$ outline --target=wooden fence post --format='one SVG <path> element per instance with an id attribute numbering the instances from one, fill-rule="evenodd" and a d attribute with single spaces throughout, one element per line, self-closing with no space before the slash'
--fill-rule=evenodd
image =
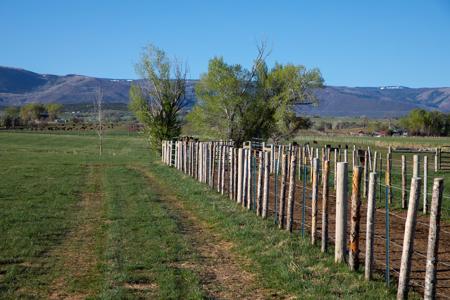
<path id="1" fill-rule="evenodd" d="M 337 176 L 336 199 L 336 220 L 335 253 L 335 262 L 340 263 L 345 261 L 346 243 L 347 212 L 348 194 L 348 163 L 344 162 L 339 162 L 337 166 Z"/>
<path id="2" fill-rule="evenodd" d="M 263 151 L 259 151 L 259 163 L 258 168 L 257 187 L 256 207 L 256 213 L 258 216 L 261 215 L 262 211 L 262 202 L 263 190 L 262 192 L 263 184 L 264 160 Z"/>
<path id="3" fill-rule="evenodd" d="M 208 144 L 206 143 L 204 143 L 204 158 L 203 156 L 204 165 L 203 172 L 204 170 L 203 177 L 203 182 L 206 183 L 207 183 L 208 165 Z"/>
<path id="4" fill-rule="evenodd" d="M 294 219 L 294 210 L 295 194 L 296 174 L 297 152 L 296 148 L 294 146 L 291 156 L 290 164 L 289 185 L 288 197 L 287 212 L 287 222 L 286 226 L 289 231 L 292 232 Z"/>
<path id="5" fill-rule="evenodd" d="M 406 208 L 407 196 L 406 183 L 407 185 L 407 162 L 404 154 L 401 158 L 402 160 L 401 170 L 402 182 L 402 199 L 401 206 L 404 210 Z"/>
<path id="6" fill-rule="evenodd" d="M 226 164 L 227 160 L 226 158 L 227 150 L 226 152 L 227 146 L 223 145 L 221 146 L 222 150 L 222 155 L 221 159 L 222 161 L 221 166 L 222 164 L 221 172 L 220 194 L 224 195 L 225 187 L 225 176 Z"/>
<path id="7" fill-rule="evenodd" d="M 313 159 L 312 180 L 312 201 L 311 206 L 312 210 L 311 221 L 311 244 L 314 245 L 316 244 L 317 230 L 317 226 L 318 204 L 318 190 L 319 182 L 318 178 L 320 165 L 319 166 L 319 161 L 318 157 Z"/>
<path id="8" fill-rule="evenodd" d="M 241 203 L 242 201 L 242 196 L 243 171 L 243 150 L 244 149 L 240 148 L 238 150 L 238 173 L 237 192 L 237 203 Z"/>
<path id="9" fill-rule="evenodd" d="M 183 141 L 183 171 L 186 175 L 187 173 L 187 141 Z"/>
<path id="10" fill-rule="evenodd" d="M 234 189 L 234 198 L 233 200 L 237 201 L 238 197 L 237 198 L 238 184 L 238 163 L 239 165 L 238 158 L 238 148 L 234 148 L 234 155 L 235 159 L 234 174 L 235 172 L 233 180 L 235 182 L 233 183 Z"/>
<path id="11" fill-rule="evenodd" d="M 360 223 L 360 219 L 361 193 L 360 189 L 362 168 L 356 165 L 353 167 L 352 186 L 351 211 L 351 217 L 349 257 L 349 265 L 351 270 L 354 271 L 358 270 L 359 266 L 359 245 Z"/>
<path id="12" fill-rule="evenodd" d="M 428 210 L 428 204 L 427 189 L 427 185 L 428 179 L 427 181 L 428 169 L 428 157 L 426 156 L 424 156 L 424 160 L 423 179 L 423 214 L 427 214 Z"/>
<path id="13" fill-rule="evenodd" d="M 402 253 L 399 278 L 397 295 L 397 299 L 407 299 L 408 293 L 410 272 L 411 270 L 411 260 L 413 252 L 414 239 L 416 223 L 417 211 L 420 196 L 420 192 L 421 178 L 413 177 L 411 181 L 410 196 L 408 206 L 407 216 L 405 224 L 405 229 Z"/>
<path id="14" fill-rule="evenodd" d="M 269 204 L 269 186 L 270 170 L 270 166 L 272 165 L 270 160 L 271 154 L 268 152 L 264 152 L 264 160 L 263 158 L 264 164 L 264 175 L 263 192 L 262 213 L 262 218 L 266 218 L 267 216 L 267 212 Z"/>
<path id="15" fill-rule="evenodd" d="M 323 165 L 322 180 L 322 185 L 323 189 L 322 194 L 322 229 L 321 252 L 327 252 L 328 246 L 328 223 L 329 219 L 328 215 L 329 189 L 328 180 L 329 182 L 329 168 L 330 164 L 329 160 L 325 160 Z"/>
<path id="16" fill-rule="evenodd" d="M 243 188 L 242 195 L 243 195 L 242 202 L 242 207 L 246 207 L 246 201 L 248 201 L 247 188 L 248 178 L 247 180 L 248 174 L 248 149 L 244 149 L 243 156 L 243 177 L 242 190 Z"/>
<path id="17" fill-rule="evenodd" d="M 216 188 L 217 192 L 220 192 L 220 185 L 221 181 L 222 171 L 221 171 L 223 166 L 222 165 L 222 146 L 219 144 L 217 148 L 218 148 L 218 157 L 217 179 Z"/>
<path id="18" fill-rule="evenodd" d="M 419 177 L 420 171 L 420 159 L 419 155 L 413 155 L 413 173 L 412 177 Z"/>
<path id="19" fill-rule="evenodd" d="M 424 299 L 429 300 L 436 298 L 436 282 L 437 284 L 436 274 L 438 259 L 439 236 L 440 230 L 440 224 L 442 200 L 444 184 L 443 178 L 436 178 L 434 179 L 430 217 L 430 226 L 428 239 L 427 260 L 426 265 L 425 286 Z"/>
<path id="20" fill-rule="evenodd" d="M 437 172 L 438 172 L 438 160 L 439 156 L 438 155 L 439 153 L 438 148 L 436 148 L 434 158 L 434 171 Z"/>
<path id="21" fill-rule="evenodd" d="M 356 152 L 355 145 L 352 151 L 352 165 L 353 167 L 358 165 L 356 157 Z"/>
<path id="22" fill-rule="evenodd" d="M 375 228 L 376 194 L 376 190 L 377 172 L 371 172 L 369 179 L 369 187 L 367 205 L 366 233 L 366 243 L 365 266 L 365 280 L 371 280 L 373 271 L 374 255 L 374 242 Z"/>
<path id="23" fill-rule="evenodd" d="M 197 165 L 198 169 L 197 171 L 198 173 L 197 178 L 200 183 L 202 180 L 202 176 L 203 154 L 203 144 L 204 143 L 200 142 L 198 144 L 198 160 Z"/>
<path id="24" fill-rule="evenodd" d="M 286 183 L 287 173 L 286 175 L 287 169 L 287 155 L 283 152 L 282 157 L 281 182 L 280 193 L 278 209 L 279 209 L 278 214 L 278 224 L 279 228 L 283 228 L 285 217 L 285 206 Z"/>
<path id="25" fill-rule="evenodd" d="M 374 152 L 373 161 L 373 165 L 372 167 L 374 172 L 377 172 L 378 166 L 378 152 L 376 151 Z"/>
<path id="26" fill-rule="evenodd" d="M 234 165 L 234 160 L 235 158 L 232 145 L 228 147 L 229 151 L 229 189 L 228 191 L 230 200 L 233 200 L 233 195 L 234 191 L 233 184 L 234 172 L 235 174 Z"/>
<path id="27" fill-rule="evenodd" d="M 214 186 L 214 180 L 215 174 L 214 176 L 215 168 L 215 143 L 213 142 L 211 142 L 209 146 L 209 170 L 208 174 L 209 180 L 209 185 L 212 189 Z"/>
<path id="28" fill-rule="evenodd" d="M 271 145 L 270 160 L 270 173 L 273 173 L 274 171 L 275 152 L 275 147 L 272 143 Z"/>
<path id="29" fill-rule="evenodd" d="M 250 210 L 251 208 L 253 192 L 252 189 L 252 175 L 253 177 L 252 170 L 252 146 L 250 141 L 250 147 L 248 150 L 248 159 L 247 163 L 248 167 L 247 176 L 247 203 L 246 201 L 247 206 L 245 207 Z"/>
<path id="30" fill-rule="evenodd" d="M 366 150 L 364 153 L 364 165 L 363 184 L 363 195 L 365 199 L 367 199 L 368 191 L 369 169 L 368 171 L 368 153 Z"/>
<path id="31" fill-rule="evenodd" d="M 388 189 L 388 203 L 391 204 L 392 204 L 392 200 L 393 196 L 392 195 L 391 178 L 392 160 L 392 156 L 391 152 L 389 152 L 387 153 L 386 162 L 385 183 L 385 184 Z"/>
<path id="32" fill-rule="evenodd" d="M 333 176 L 334 186 L 333 184 L 334 190 L 336 190 L 336 184 L 337 182 L 336 177 L 337 171 L 338 155 L 338 151 L 335 147 L 334 152 L 334 172 Z"/>

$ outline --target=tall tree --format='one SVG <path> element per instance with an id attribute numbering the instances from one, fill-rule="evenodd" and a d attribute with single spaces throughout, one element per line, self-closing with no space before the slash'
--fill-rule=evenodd
<path id="1" fill-rule="evenodd" d="M 42 104 L 36 103 L 30 103 L 25 105 L 20 108 L 20 117 L 23 123 L 28 123 L 33 122 L 40 119 L 42 114 L 45 112 L 45 108 Z"/>
<path id="2" fill-rule="evenodd" d="M 313 89 L 323 87 L 323 79 L 318 69 L 307 70 L 304 66 L 289 64 L 285 65 L 277 64 L 270 70 L 266 63 L 267 53 L 264 43 L 258 49 L 258 54 L 250 71 L 239 65 L 229 65 L 220 57 L 216 57 L 210 60 L 207 74 L 202 75 L 196 87 L 198 102 L 187 118 L 195 132 L 212 137 L 232 139 L 238 143 L 253 137 L 272 138 L 276 141 L 291 137 L 300 128 L 305 125 L 305 119 L 297 117 L 296 106 L 303 103 L 312 104 L 318 102 Z"/>
<path id="3" fill-rule="evenodd" d="M 16 123 L 18 123 L 19 119 L 19 114 L 20 110 L 19 107 L 13 106 L 11 106 L 6 108 L 4 113 L 3 120 L 3 125 L 8 128 L 15 128 Z"/>
<path id="4" fill-rule="evenodd" d="M 63 105 L 58 103 L 49 103 L 45 105 L 45 109 L 46 108 L 48 114 L 49 120 L 54 121 L 57 117 L 60 112 L 61 112 Z"/>
<path id="5" fill-rule="evenodd" d="M 165 139 L 171 139 L 180 135 L 182 122 L 180 115 L 185 103 L 186 76 L 187 72 L 182 63 L 175 59 L 170 59 L 164 51 L 152 45 L 147 46 L 142 54 L 140 63 L 136 67 L 137 72 L 145 81 L 141 84 L 133 85 L 130 90 L 130 102 L 129 106 L 139 121 L 144 125 L 145 131 L 152 147 L 160 147 L 161 141 Z"/>

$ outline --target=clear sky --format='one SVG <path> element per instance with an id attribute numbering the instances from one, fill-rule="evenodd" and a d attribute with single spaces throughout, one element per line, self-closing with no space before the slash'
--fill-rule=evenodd
<path id="1" fill-rule="evenodd" d="M 415 87 L 450 86 L 450 0 L 385 0 L 349 1 L 343 0 L 299 1 L 178 1 L 174 0 L 156 1 L 69 0 L 65 1 L 0 0 L 0 65 L 24 68 L 40 73 L 57 74 L 79 74 L 112 78 L 136 78 L 134 66 L 144 45 L 152 43 L 164 49 L 170 54 L 188 62 L 191 78 L 196 78 L 207 69 L 208 60 L 214 56 L 223 56 L 227 62 L 249 66 L 256 52 L 257 41 L 266 39 L 272 50 L 270 62 L 293 63 L 320 68 L 327 84 L 332 85 L 363 86 L 400 85 Z"/>

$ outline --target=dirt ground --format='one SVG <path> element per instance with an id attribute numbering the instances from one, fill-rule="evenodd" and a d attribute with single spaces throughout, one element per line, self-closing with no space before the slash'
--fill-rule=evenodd
<path id="1" fill-rule="evenodd" d="M 156 192 L 163 197 L 168 206 L 179 223 L 180 232 L 184 235 L 195 252 L 198 256 L 198 260 L 190 263 L 192 265 L 182 267 L 191 268 L 199 275 L 203 289 L 207 294 L 208 299 L 284 299 L 285 297 L 274 292 L 264 289 L 257 285 L 257 281 L 254 274 L 248 272 L 241 267 L 247 262 L 241 257 L 237 257 L 230 249 L 235 246 L 229 241 L 224 240 L 216 234 L 204 223 L 183 207 L 183 205 L 173 193 L 160 184 L 147 170 L 139 168 L 138 170 L 147 178 L 149 183 Z"/>

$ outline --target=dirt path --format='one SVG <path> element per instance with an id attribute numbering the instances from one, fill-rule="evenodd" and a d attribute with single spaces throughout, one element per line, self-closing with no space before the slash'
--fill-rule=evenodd
<path id="1" fill-rule="evenodd" d="M 177 219 L 180 230 L 188 241 L 198 257 L 192 265 L 184 265 L 181 267 L 191 268 L 198 274 L 201 280 L 202 287 L 208 298 L 215 299 L 261 299 L 280 298 L 280 296 L 262 288 L 256 284 L 256 276 L 244 270 L 241 266 L 247 263 L 244 259 L 233 254 L 231 250 L 234 246 L 231 242 L 223 240 L 220 236 L 214 233 L 208 226 L 200 220 L 191 212 L 183 207 L 183 203 L 166 187 L 160 184 L 156 178 L 147 170 L 143 168 L 135 167 L 133 168 L 139 171 L 147 178 L 149 183 L 160 196 L 163 201 L 167 204 L 169 209 Z"/>
<path id="2" fill-rule="evenodd" d="M 94 295 L 95 291 L 90 290 L 93 284 L 100 276 L 97 266 L 96 239 L 96 233 L 102 222 L 102 212 L 101 173 L 101 168 L 96 166 L 90 166 L 87 181 L 88 186 L 87 191 L 82 194 L 82 199 L 77 206 L 78 214 L 76 218 L 77 223 L 72 231 L 68 233 L 62 244 L 50 252 L 49 255 L 57 258 L 58 264 L 58 277 L 51 283 L 49 299 L 83 299 Z"/>

